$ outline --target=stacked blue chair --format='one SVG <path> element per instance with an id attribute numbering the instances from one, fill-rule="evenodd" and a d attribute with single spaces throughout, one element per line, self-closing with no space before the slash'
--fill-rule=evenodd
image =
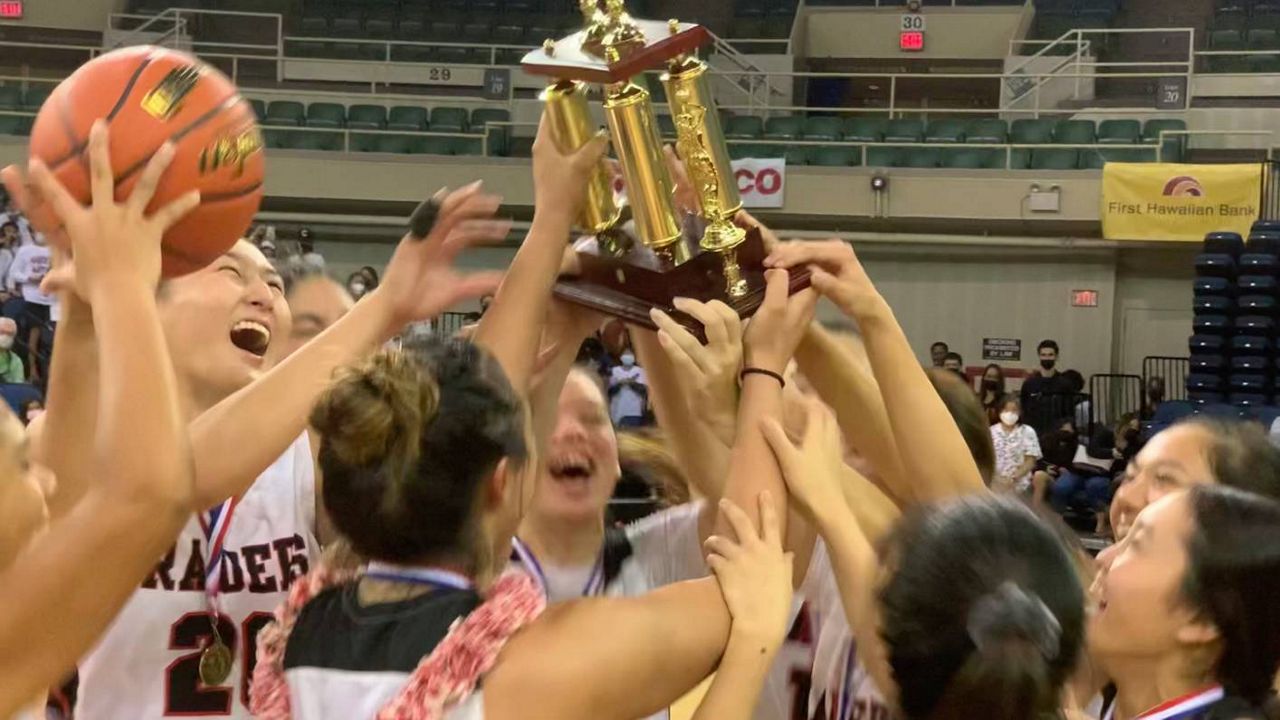
<path id="1" fill-rule="evenodd" d="M 1189 342 L 1190 370 L 1187 379 L 1188 398 L 1200 409 L 1226 401 L 1233 390 L 1230 380 L 1235 376 L 1233 343 L 1240 331 L 1251 332 L 1258 324 L 1257 318 L 1270 319 L 1271 314 L 1263 311 L 1264 302 L 1253 295 L 1263 295 L 1274 300 L 1274 294 L 1262 290 L 1248 295 L 1240 287 L 1238 280 L 1246 253 L 1244 240 L 1236 233 L 1211 233 L 1206 237 L 1202 254 L 1196 258 L 1196 269 L 1193 334 Z M 1250 271 L 1264 272 L 1266 262 L 1261 258 L 1250 258 Z M 1270 365 L 1270 353 L 1258 356 L 1245 354 L 1240 357 L 1259 357 L 1265 367 Z M 1241 327 L 1242 318 L 1254 318 Z M 1274 283 L 1275 273 L 1272 267 L 1269 276 Z M 1257 367 L 1258 363 L 1247 363 L 1247 368 Z"/>

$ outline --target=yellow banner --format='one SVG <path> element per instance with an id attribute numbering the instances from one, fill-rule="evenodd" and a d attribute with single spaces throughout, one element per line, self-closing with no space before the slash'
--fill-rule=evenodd
<path id="1" fill-rule="evenodd" d="M 1201 241 L 1209 232 L 1232 231 L 1247 235 L 1253 222 L 1258 218 L 1261 183 L 1261 167 L 1257 164 L 1198 165 L 1163 163 L 1108 163 L 1104 165 L 1101 209 L 1103 238 L 1115 240 Z"/>

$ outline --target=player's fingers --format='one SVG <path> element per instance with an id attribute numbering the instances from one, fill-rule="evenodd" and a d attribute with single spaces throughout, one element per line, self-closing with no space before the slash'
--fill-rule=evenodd
<path id="1" fill-rule="evenodd" d="M 136 216 L 142 215 L 154 196 L 156 189 L 163 174 L 173 160 L 174 148 L 171 142 L 166 142 L 154 153 L 138 180 L 126 203 L 128 211 Z"/>
<path id="2" fill-rule="evenodd" d="M 729 333 L 722 315 L 706 303 L 688 298 L 675 298 L 672 303 L 676 309 L 689 315 L 702 324 L 707 338 L 709 345 L 721 345 L 727 343 L 729 339 Z"/>
<path id="3" fill-rule="evenodd" d="M 741 556 L 743 551 L 739 544 L 724 536 L 713 535 L 708 537 L 704 544 L 708 554 L 714 554 L 719 555 L 730 561 L 734 560 Z"/>
<path id="4" fill-rule="evenodd" d="M 191 190 L 158 210 L 151 220 L 160 227 L 162 232 L 167 230 L 177 223 L 191 211 L 200 205 L 201 197 L 199 190 Z"/>
<path id="5" fill-rule="evenodd" d="M 675 342 L 696 364 L 700 369 L 704 370 L 708 367 L 707 350 L 689 331 L 660 309 L 655 308 L 650 311 L 651 318 L 661 331 L 665 331 L 671 340 Z"/>
<path id="6" fill-rule="evenodd" d="M 42 196 L 47 200 L 55 215 L 64 223 L 76 213 L 83 211 L 83 207 L 65 188 L 53 175 L 42 161 L 38 159 L 32 159 L 29 166 L 29 174 L 32 182 Z"/>
<path id="7" fill-rule="evenodd" d="M 690 378 L 697 378 L 703 375 L 703 371 L 697 364 L 685 351 L 683 347 L 670 336 L 665 329 L 660 329 L 657 333 L 659 343 L 681 377 Z"/>
<path id="8" fill-rule="evenodd" d="M 758 500 L 761 522 L 761 538 L 768 547 L 781 549 L 780 527 L 778 513 L 770 491 L 764 491 L 759 494 Z"/>
<path id="9" fill-rule="evenodd" d="M 90 131 L 88 148 L 90 159 L 91 194 L 93 204 L 100 204 L 114 203 L 114 178 L 110 160 L 109 141 L 107 126 L 102 119 L 95 121 Z"/>
<path id="10" fill-rule="evenodd" d="M 722 514 L 733 529 L 737 537 L 738 544 L 745 546 L 751 545 L 758 542 L 760 536 L 753 522 L 743 510 L 731 500 L 724 498 L 720 502 L 719 506 Z"/>

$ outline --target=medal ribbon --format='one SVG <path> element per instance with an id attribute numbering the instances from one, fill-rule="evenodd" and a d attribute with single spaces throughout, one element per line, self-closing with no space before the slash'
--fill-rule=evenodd
<path id="1" fill-rule="evenodd" d="M 235 496 L 224 501 L 210 510 L 206 515 L 199 516 L 202 529 L 205 534 L 208 546 L 208 557 L 205 570 L 205 591 L 211 609 L 216 615 L 218 611 L 217 596 L 220 588 L 223 547 L 232 517 L 240 501 L 240 496 Z"/>
<path id="2" fill-rule="evenodd" d="M 549 597 L 549 590 L 544 570 L 527 544 L 517 537 L 512 537 L 514 559 L 518 560 L 533 577 L 543 591 L 544 596 Z M 592 571 L 581 593 L 581 597 L 589 597 L 603 594 L 604 589 L 603 554 L 603 548 L 598 556 Z"/>
<path id="3" fill-rule="evenodd" d="M 1224 689 L 1218 684 L 1180 697 L 1172 699 L 1136 716 L 1133 720 L 1180 720 L 1194 716 L 1197 712 L 1223 699 L 1225 695 Z M 1106 715 L 1105 720 L 1113 720 L 1115 708 L 1114 702 Z"/>
<path id="4" fill-rule="evenodd" d="M 474 586 L 473 581 L 462 574 L 438 568 L 408 567 L 374 561 L 367 564 L 364 577 L 374 579 L 425 585 L 441 589 L 471 590 Z"/>

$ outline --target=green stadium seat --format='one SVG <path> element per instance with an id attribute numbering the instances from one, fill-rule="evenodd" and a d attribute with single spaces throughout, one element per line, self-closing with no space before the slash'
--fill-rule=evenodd
<path id="1" fill-rule="evenodd" d="M 1109 148 L 1107 149 L 1081 151 L 1079 160 L 1081 169 L 1101 169 L 1106 162 L 1124 162 L 1128 163 L 1141 162 L 1154 162 L 1155 158 L 1154 148 Z"/>
<path id="2" fill-rule="evenodd" d="M 1244 32 L 1249 19 L 1241 14 L 1232 14 L 1230 15 L 1219 15 L 1215 17 L 1209 30 L 1210 34 L 1219 30 L 1230 30 L 1240 32 Z"/>
<path id="3" fill-rule="evenodd" d="M 402 40 L 409 41 L 423 41 L 425 38 L 426 26 L 422 19 L 416 18 L 402 18 L 397 25 L 396 32 L 396 36 Z"/>
<path id="4" fill-rule="evenodd" d="M 770 118 L 765 122 L 764 131 L 764 138 L 774 140 L 794 140 L 799 138 L 803 127 L 803 121 L 800 117 L 788 116 Z"/>
<path id="5" fill-rule="evenodd" d="M 918 118 L 900 118 L 889 121 L 884 132 L 884 141 L 889 142 L 920 142 L 924 132 L 924 122 Z"/>
<path id="6" fill-rule="evenodd" d="M 1078 168 L 1079 162 L 1079 154 L 1077 150 L 1065 149 L 1037 149 L 1032 152 L 1030 168 L 1034 170 L 1073 170 Z"/>
<path id="7" fill-rule="evenodd" d="M 1266 28 L 1280 32 L 1280 12 L 1267 11 L 1265 12 L 1260 12 L 1255 9 L 1254 15 L 1250 18 L 1250 26 L 1257 28 Z"/>
<path id="8" fill-rule="evenodd" d="M 484 152 L 484 148 L 480 139 L 453 138 L 453 154 L 461 156 L 482 156 Z"/>
<path id="9" fill-rule="evenodd" d="M 840 118 L 829 116 L 818 116 L 808 118 L 804 121 L 802 133 L 804 138 L 808 140 L 837 141 L 842 139 L 842 122 Z"/>
<path id="10" fill-rule="evenodd" d="M 887 121 L 884 117 L 856 116 L 844 120 L 844 138 L 849 141 L 879 143 L 883 138 Z"/>
<path id="11" fill-rule="evenodd" d="M 966 136 L 966 124 L 963 120 L 951 119 L 943 119 L 930 122 L 925 137 L 925 141 L 931 143 L 963 143 Z"/>
<path id="12" fill-rule="evenodd" d="M 461 34 L 461 25 L 456 22 L 452 22 L 436 20 L 430 23 L 426 31 L 428 39 L 440 42 L 457 42 Z"/>
<path id="13" fill-rule="evenodd" d="M 1228 29 L 1213 30 L 1209 36 L 1209 47 L 1214 50 L 1231 51 L 1242 50 L 1246 49 L 1246 44 L 1244 34 L 1240 31 Z"/>
<path id="14" fill-rule="evenodd" d="M 724 129 L 726 139 L 752 140 L 759 139 L 763 136 L 763 122 L 759 117 L 751 116 L 731 116 Z"/>
<path id="15" fill-rule="evenodd" d="M 1001 144 L 1008 142 L 1009 130 L 1008 123 L 1002 119 L 990 118 L 983 118 L 971 122 L 967 130 L 965 138 L 968 143 Z"/>
<path id="16" fill-rule="evenodd" d="M 1094 144 L 1096 140 L 1096 124 L 1091 120 L 1065 120 L 1058 124 L 1054 132 L 1054 142 L 1060 144 Z"/>
<path id="17" fill-rule="evenodd" d="M 265 118 L 267 110 L 267 103 L 263 100 L 255 98 L 249 100 L 249 102 L 257 119 L 261 122 Z"/>
<path id="18" fill-rule="evenodd" d="M 665 139 L 676 138 L 676 130 L 673 118 L 669 115 L 656 115 L 660 136 Z"/>
<path id="19" fill-rule="evenodd" d="M 1020 119 L 1013 122 L 1010 129 L 1010 141 L 1014 144 L 1047 144 L 1053 141 L 1053 132 L 1056 120 L 1040 118 L 1042 119 Z"/>
<path id="20" fill-rule="evenodd" d="M 357 104 L 349 107 L 347 113 L 347 127 L 355 129 L 380 130 L 385 128 L 387 119 L 387 107 L 379 105 Z"/>
<path id="21" fill-rule="evenodd" d="M 290 147 L 295 149 L 325 151 L 341 151 L 343 147 L 343 134 L 338 132 L 296 131 L 285 131 L 289 133 Z"/>
<path id="22" fill-rule="evenodd" d="M 985 169 L 1003 166 L 1002 158 L 999 151 L 993 149 L 977 148 L 959 148 L 957 149 L 950 149 L 942 155 L 942 167 L 956 169 Z"/>
<path id="23" fill-rule="evenodd" d="M 1165 131 L 1178 131 L 1187 129 L 1186 122 L 1180 119 L 1150 119 L 1144 124 L 1142 138 L 1144 144 L 1154 145 L 1160 142 L 1160 132 Z M 1187 136 L 1183 135 L 1166 136 L 1161 153 L 1162 162 L 1181 162 L 1184 154 Z"/>
<path id="24" fill-rule="evenodd" d="M 426 129 L 428 124 L 428 113 L 425 108 L 414 106 L 395 106 L 390 109 L 386 126 L 388 130 L 417 131 L 422 131 Z"/>
<path id="25" fill-rule="evenodd" d="M 263 129 L 264 144 L 267 149 L 282 149 L 288 147 L 288 131 L 268 127 Z"/>
<path id="26" fill-rule="evenodd" d="M 24 136 L 28 134 L 30 129 L 30 122 L 31 118 L 24 116 L 0 114 L 0 135 L 9 135 Z"/>
<path id="27" fill-rule="evenodd" d="M 764 28 L 763 29 L 765 38 L 774 39 L 785 39 L 790 37 L 794 22 L 793 18 L 789 17 L 772 17 L 765 20 Z M 780 51 L 781 45 L 772 46 Z"/>
<path id="28" fill-rule="evenodd" d="M 390 19 L 378 18 L 371 18 L 366 21 L 364 28 L 367 35 L 372 38 L 381 39 L 390 39 L 394 33 L 394 24 Z"/>
<path id="29" fill-rule="evenodd" d="M 1141 124 L 1138 120 L 1126 119 L 1111 119 L 1102 121 L 1098 126 L 1097 143 L 1104 144 L 1134 145 L 1141 142 Z"/>
<path id="30" fill-rule="evenodd" d="M 486 44 L 490 42 L 492 33 L 492 28 L 490 24 L 482 22 L 469 22 L 462 27 L 461 40 L 463 42 L 479 44 Z"/>
<path id="31" fill-rule="evenodd" d="M 1280 49 L 1280 42 L 1278 42 L 1276 30 L 1270 28 L 1254 27 L 1247 31 L 1247 44 L 1250 50 L 1267 50 Z"/>
<path id="32" fill-rule="evenodd" d="M 1246 57 L 1246 63 L 1247 71 L 1253 73 L 1280 73 L 1280 56 L 1276 55 L 1254 55 Z"/>
<path id="33" fill-rule="evenodd" d="M 467 47 L 447 46 L 436 49 L 436 57 L 438 62 L 448 64 L 470 64 L 476 61 L 479 56 L 478 54 L 473 56 L 472 49 Z M 485 57 L 486 63 L 488 56 L 486 52 Z"/>
<path id="34" fill-rule="evenodd" d="M 938 149 L 930 148 L 912 148 L 903 148 L 898 157 L 898 166 L 909 168 L 935 168 L 939 166 L 941 159 L 941 153 Z"/>
<path id="35" fill-rule="evenodd" d="M 26 91 L 24 96 L 23 103 L 24 107 L 29 110 L 36 111 L 42 107 L 45 101 L 52 92 L 54 85 L 46 83 L 32 84 Z"/>
<path id="36" fill-rule="evenodd" d="M 788 165 L 801 166 L 807 165 L 809 161 L 809 147 L 798 145 L 782 146 L 782 155 Z"/>
<path id="37" fill-rule="evenodd" d="M 861 165 L 861 151 L 859 147 L 845 146 L 808 146 L 808 165 L 824 167 L 855 167 Z"/>
<path id="38" fill-rule="evenodd" d="M 298 28 L 298 34 L 303 37 L 322 38 L 329 36 L 329 26 L 328 19 L 324 17 L 310 16 L 301 18 Z"/>
<path id="39" fill-rule="evenodd" d="M 439 132 L 459 133 L 466 132 L 468 123 L 468 114 L 466 109 L 457 107 L 436 107 L 430 110 L 430 120 L 429 125 L 431 130 Z"/>
<path id="40" fill-rule="evenodd" d="M 346 107 L 338 103 L 317 102 L 309 105 L 307 109 L 306 123 L 307 127 L 328 128 L 342 128 L 345 124 Z"/>
<path id="41" fill-rule="evenodd" d="M 0 86 L 0 110 L 20 110 L 24 108 L 23 101 L 23 94 L 19 88 L 8 86 Z"/>
<path id="42" fill-rule="evenodd" d="M 380 152 L 381 135 L 358 133 L 352 133 L 350 137 L 350 150 L 353 152 Z"/>
<path id="43" fill-rule="evenodd" d="M 337 38 L 346 39 L 358 38 L 362 36 L 363 32 L 360 21 L 358 17 L 336 17 L 331 20 L 332 36 Z"/>
<path id="44" fill-rule="evenodd" d="M 397 154 L 420 154 L 424 153 L 422 136 L 406 135 L 388 135 L 376 135 L 376 147 L 378 152 Z"/>
<path id="45" fill-rule="evenodd" d="M 469 125 L 472 132 L 487 134 L 489 155 L 506 156 L 508 140 L 510 133 L 510 127 L 498 125 L 491 128 L 485 128 L 488 122 L 502 123 L 510 121 L 510 114 L 508 110 L 497 108 L 478 108 L 472 111 Z M 478 143 L 467 142 L 466 147 L 470 147 Z"/>
<path id="46" fill-rule="evenodd" d="M 492 42 L 496 44 L 511 45 L 520 45 L 524 43 L 524 28 L 511 25 L 501 25 L 494 28 L 492 36 Z"/>
<path id="47" fill-rule="evenodd" d="M 760 158 L 783 158 L 785 151 L 777 145 L 763 144 L 747 144 L 737 143 L 730 146 L 730 155 L 732 159 Z"/>
<path id="48" fill-rule="evenodd" d="M 304 107 L 302 103 L 291 101 L 273 101 L 268 106 L 264 124 L 278 126 L 303 126 L 305 118 Z"/>
<path id="49" fill-rule="evenodd" d="M 1024 170 L 1030 167 L 1032 151 L 1027 149 L 1010 149 L 1007 158 L 1003 156 L 999 157 L 997 161 L 997 168 L 1006 168 L 1006 160 L 1007 162 L 1007 169 L 1014 170 Z"/>
<path id="50" fill-rule="evenodd" d="M 762 18 L 744 17 L 739 17 L 733 21 L 730 32 L 730 37 L 736 39 L 761 39 L 765 37 L 765 23 Z"/>
<path id="51" fill-rule="evenodd" d="M 422 138 L 422 151 L 429 155 L 453 155 L 453 137 L 433 137 L 429 136 Z"/>
<path id="52" fill-rule="evenodd" d="M 868 146 L 866 149 L 866 165 L 869 167 L 893 167 L 897 165 L 899 156 L 902 149 L 898 148 L 883 146 Z"/>

